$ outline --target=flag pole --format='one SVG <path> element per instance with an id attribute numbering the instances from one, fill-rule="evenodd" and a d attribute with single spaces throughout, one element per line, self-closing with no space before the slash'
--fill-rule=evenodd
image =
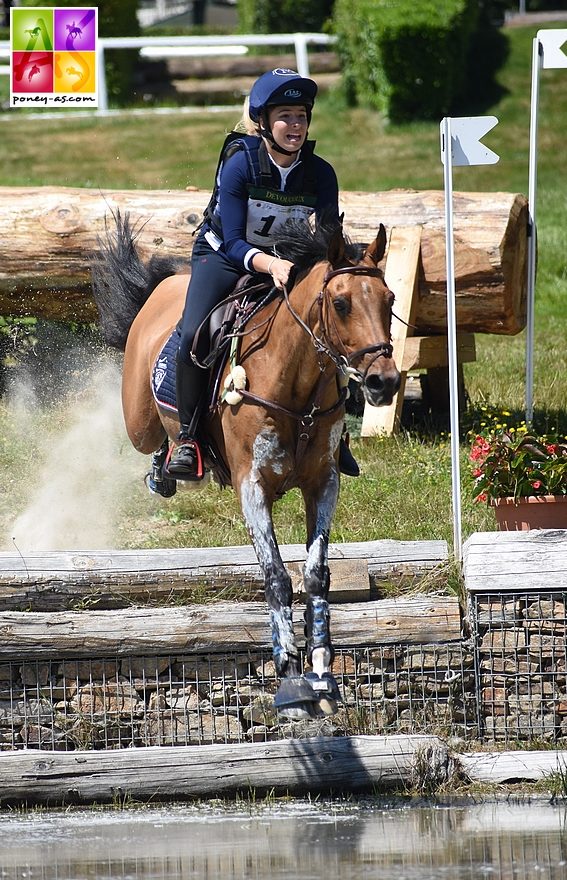
<path id="1" fill-rule="evenodd" d="M 451 443 L 453 532 L 454 555 L 457 561 L 461 560 L 462 529 L 461 499 L 460 480 L 459 407 L 456 307 L 455 303 L 456 297 L 454 263 L 453 202 L 451 118 L 445 117 L 443 121 L 444 173 L 446 242 L 447 315 L 449 378 L 450 408 L 450 433 Z"/>
<path id="2" fill-rule="evenodd" d="M 528 209 L 527 289 L 526 334 L 525 418 L 528 425 L 532 423 L 534 406 L 534 363 L 533 356 L 535 328 L 535 289 L 537 240 L 536 217 L 537 162 L 538 114 L 540 70 L 543 48 L 538 35 L 533 39 L 530 122 L 529 157 Z"/>

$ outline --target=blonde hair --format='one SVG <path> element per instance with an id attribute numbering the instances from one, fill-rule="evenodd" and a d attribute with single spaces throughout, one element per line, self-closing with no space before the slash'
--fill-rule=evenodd
<path id="1" fill-rule="evenodd" d="M 249 96 L 247 96 L 244 101 L 242 114 L 241 118 L 235 126 L 233 131 L 241 132 L 250 135 L 261 137 L 260 128 L 259 124 L 252 120 L 249 113 Z"/>

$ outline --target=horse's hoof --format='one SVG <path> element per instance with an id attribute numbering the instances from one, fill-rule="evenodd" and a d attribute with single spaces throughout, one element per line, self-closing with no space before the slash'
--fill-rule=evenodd
<path id="1" fill-rule="evenodd" d="M 319 717 L 326 717 L 331 716 L 337 713 L 338 709 L 338 701 L 329 699 L 326 697 L 322 697 L 316 705 L 317 712 Z"/>
<path id="2" fill-rule="evenodd" d="M 280 712 L 287 707 L 295 707 L 315 702 L 319 699 L 305 676 L 294 676 L 296 677 L 283 678 L 274 699 L 274 706 Z"/>
<path id="3" fill-rule="evenodd" d="M 312 703 L 302 703 L 295 705 L 287 705 L 284 707 L 278 709 L 278 717 L 284 721 L 296 722 L 311 721 L 318 716 L 315 708 L 316 704 Z"/>
<path id="4" fill-rule="evenodd" d="M 336 679 L 332 676 L 330 672 L 324 672 L 323 675 L 319 675 L 315 672 L 306 672 L 305 677 L 316 696 L 318 704 L 323 700 L 327 700 L 330 702 L 341 703 L 341 694 Z"/>

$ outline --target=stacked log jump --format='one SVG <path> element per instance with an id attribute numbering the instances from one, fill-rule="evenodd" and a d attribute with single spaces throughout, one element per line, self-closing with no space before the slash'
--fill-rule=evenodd
<path id="1" fill-rule="evenodd" d="M 139 247 L 144 258 L 156 254 L 190 258 L 194 233 L 210 194 L 205 191 L 101 191 L 55 187 L 30 188 L 0 187 L 0 289 L 0 314 L 29 315 L 63 321 L 95 321 L 97 312 L 90 294 L 90 258 L 97 252 L 97 236 L 103 232 L 112 210 L 129 211 L 134 222 L 140 224 Z M 458 328 L 462 331 L 515 335 L 525 326 L 527 200 L 523 195 L 504 193 L 455 193 L 454 197 L 455 259 Z M 414 226 L 422 227 L 415 335 L 445 334 L 446 324 L 445 238 L 443 193 L 438 191 L 394 191 L 373 193 L 344 192 L 341 198 L 341 208 L 345 213 L 345 231 L 355 240 L 366 242 L 373 240 L 380 221 L 388 228 Z"/>

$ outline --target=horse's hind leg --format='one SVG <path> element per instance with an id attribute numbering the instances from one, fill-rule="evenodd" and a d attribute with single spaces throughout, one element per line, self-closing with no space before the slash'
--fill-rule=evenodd
<path id="1" fill-rule="evenodd" d="M 305 631 L 307 656 L 312 665 L 313 673 L 307 673 L 306 677 L 318 696 L 318 706 L 320 713 L 326 715 L 334 713 L 340 700 L 340 693 L 336 682 L 331 672 L 331 665 L 334 654 L 330 630 L 330 612 L 328 600 L 330 577 L 328 562 L 328 548 L 330 528 L 338 497 L 339 482 L 337 472 L 332 470 L 327 481 L 322 482 L 315 493 L 304 491 L 308 530 L 308 553 L 303 573 L 304 585 L 307 596 L 305 614 Z"/>
<path id="2" fill-rule="evenodd" d="M 314 717 L 313 705 L 317 702 L 317 697 L 306 679 L 300 675 L 299 655 L 292 622 L 292 590 L 291 579 L 285 567 L 278 548 L 271 515 L 273 500 L 268 494 L 257 474 L 253 473 L 240 484 L 240 498 L 243 515 L 263 574 L 266 600 L 269 607 L 274 661 L 277 674 L 281 681 L 274 703 L 281 715 L 293 720 L 299 720 Z"/>

